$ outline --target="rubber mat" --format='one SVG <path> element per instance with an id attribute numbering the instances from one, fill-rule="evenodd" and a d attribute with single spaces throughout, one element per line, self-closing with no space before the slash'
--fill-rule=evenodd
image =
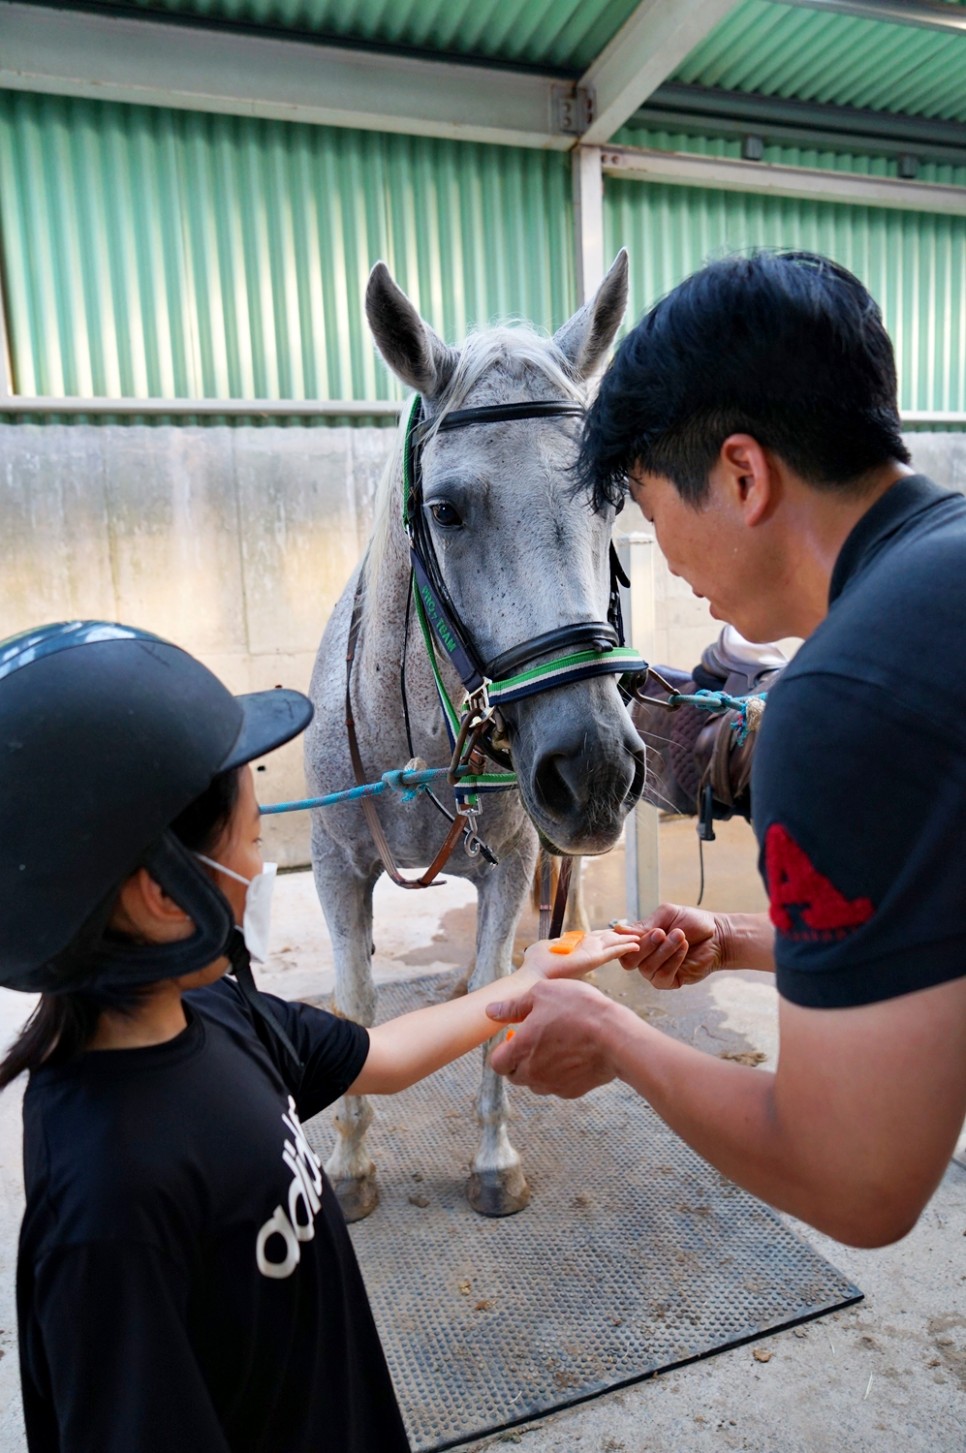
<path id="1" fill-rule="evenodd" d="M 512 1090 L 511 1140 L 521 1153 L 532 1192 L 531 1205 L 513 1217 L 487 1220 L 473 1212 L 465 1199 L 464 1184 L 477 1143 L 474 1101 L 482 1059 L 476 1053 L 401 1094 L 377 1099 L 369 1149 L 377 1165 L 381 1199 L 374 1213 L 351 1230 L 413 1448 L 419 1452 L 452 1447 L 860 1300 L 862 1293 L 763 1205 L 725 1179 L 691 1152 L 631 1090 L 613 1084 L 569 1103 Z M 447 981 L 436 978 L 380 989 L 379 1018 L 394 1016 L 444 995 Z M 334 1141 L 331 1110 L 307 1123 L 307 1135 L 324 1161 Z"/>

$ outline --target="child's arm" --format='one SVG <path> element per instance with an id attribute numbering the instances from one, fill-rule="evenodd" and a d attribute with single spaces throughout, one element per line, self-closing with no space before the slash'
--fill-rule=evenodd
<path id="1" fill-rule="evenodd" d="M 404 1089 L 488 1040 L 495 1033 L 493 1020 L 486 1016 L 486 1004 L 493 1001 L 496 985 L 490 984 L 459 998 L 420 1009 L 370 1029 L 370 1050 L 363 1067 L 347 1094 L 384 1094 Z M 498 983 L 502 1003 L 523 995 L 541 977 L 576 977 L 625 954 L 640 954 L 640 940 L 626 930 L 619 934 L 608 930 L 587 934 L 566 953 L 558 952 L 563 940 L 552 941 L 558 951 L 545 939 L 528 948 L 523 966 Z"/>

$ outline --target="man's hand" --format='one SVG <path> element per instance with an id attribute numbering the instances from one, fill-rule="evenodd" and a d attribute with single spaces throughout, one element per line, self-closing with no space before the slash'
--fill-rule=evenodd
<path id="1" fill-rule="evenodd" d="M 640 936 L 635 927 L 628 927 L 619 931 L 607 930 L 567 935 L 555 940 L 539 940 L 527 949 L 524 958 L 523 968 L 543 978 L 578 978 L 612 960 L 641 953 L 642 944 Z"/>
<path id="2" fill-rule="evenodd" d="M 487 1004 L 487 1015 L 501 1023 L 512 1022 L 521 1025 L 491 1052 L 490 1066 L 516 1084 L 524 1084 L 537 1094 L 552 1094 L 565 1098 L 576 1098 L 616 1077 L 606 1049 L 606 1026 L 613 1015 L 627 1014 L 592 986 L 579 982 L 546 981 L 536 983 L 527 993 L 516 1000 Z"/>
<path id="3" fill-rule="evenodd" d="M 617 931 L 638 938 L 641 952 L 622 956 L 623 968 L 636 970 L 657 989 L 673 989 L 700 982 L 712 972 L 725 966 L 726 935 L 722 918 L 716 915 L 694 908 L 665 903 L 642 922 L 626 926 L 618 925 Z"/>

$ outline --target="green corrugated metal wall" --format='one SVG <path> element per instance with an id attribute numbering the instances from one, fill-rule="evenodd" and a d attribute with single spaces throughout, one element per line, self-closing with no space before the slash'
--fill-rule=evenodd
<path id="1" fill-rule="evenodd" d="M 605 189 L 605 239 L 610 253 L 626 245 L 632 258 L 630 321 L 708 258 L 751 246 L 796 246 L 827 253 L 857 273 L 880 303 L 896 349 L 902 410 L 966 412 L 966 218 L 797 200 L 607 178 Z M 878 175 L 894 174 L 889 162 L 860 156 L 774 147 L 765 149 L 765 162 Z M 740 157 L 740 143 L 637 130 L 624 133 L 635 145 L 725 157 Z M 966 168 L 923 167 L 920 179 L 949 184 L 966 184 Z"/>
<path id="2" fill-rule="evenodd" d="M 558 154 L 6 92 L 0 96 L 0 237 L 15 391 L 24 395 L 390 399 L 399 393 L 368 340 L 361 309 L 370 264 L 381 257 L 436 329 L 451 341 L 497 316 L 523 315 L 548 328 L 560 325 L 573 306 L 574 279 L 569 159 Z"/>
<path id="3" fill-rule="evenodd" d="M 372 348 L 362 317 L 362 291 L 371 262 L 382 256 L 425 315 L 447 339 L 458 340 L 470 325 L 516 313 L 553 328 L 570 313 L 575 296 L 569 160 L 557 154 L 5 92 L 0 98 L 0 243 L 16 393 L 54 396 L 375 399 L 400 395 Z M 632 262 L 632 317 L 710 255 L 755 244 L 813 246 L 854 267 L 881 301 L 899 356 L 902 406 L 908 410 L 966 411 L 966 219 L 607 180 L 605 193 L 607 247 L 629 246 Z M 774 148 L 766 161 L 883 174 L 890 164 L 861 157 Z M 626 134 L 635 144 L 737 156 L 738 144 L 638 131 Z M 922 179 L 966 184 L 966 169 L 930 168 Z"/>

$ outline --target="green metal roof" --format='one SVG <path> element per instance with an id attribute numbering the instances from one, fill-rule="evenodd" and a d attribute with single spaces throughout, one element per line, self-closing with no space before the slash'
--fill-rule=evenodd
<path id="1" fill-rule="evenodd" d="M 698 44 L 668 80 L 677 85 L 966 124 L 966 34 L 863 18 L 784 0 L 744 0 Z M 144 14 L 242 26 L 256 31 L 299 32 L 323 41 L 488 64 L 512 65 L 579 78 L 637 8 L 638 0 L 133 0 L 133 7 Z M 132 0 L 101 0 L 100 8 L 132 9 Z M 954 13 L 966 9 L 966 0 L 946 0 L 945 8 Z"/>
<path id="2" fill-rule="evenodd" d="M 962 35 L 868 20 L 760 0 L 745 0 L 694 49 L 671 79 L 683 83 L 932 118 L 966 121 L 966 39 Z"/>
<path id="3" fill-rule="evenodd" d="M 258 27 L 302 31 L 330 40 L 514 65 L 578 74 L 586 69 L 637 6 L 638 0 L 134 0 L 141 10 Z M 107 0 L 108 4 L 128 6 L 127 0 Z"/>

